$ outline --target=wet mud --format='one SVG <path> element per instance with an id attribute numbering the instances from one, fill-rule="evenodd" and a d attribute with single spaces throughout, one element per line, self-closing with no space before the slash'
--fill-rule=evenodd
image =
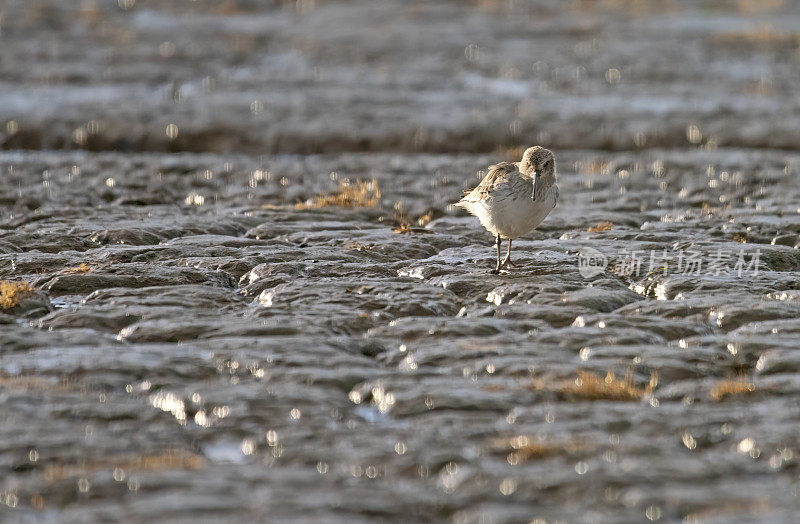
<path id="1" fill-rule="evenodd" d="M 0 92 L 0 341 L 0 520 L 19 521 L 453 521 L 457 522 L 730 521 L 792 522 L 798 508 L 800 289 L 797 74 L 799 12 L 791 3 L 597 2 L 387 2 L 9 2 L 0 7 L 4 51 Z M 494 276 L 491 238 L 474 219 L 450 206 L 490 163 L 514 158 L 531 142 L 556 151 L 561 202 L 538 230 L 513 243 L 517 268 Z"/>

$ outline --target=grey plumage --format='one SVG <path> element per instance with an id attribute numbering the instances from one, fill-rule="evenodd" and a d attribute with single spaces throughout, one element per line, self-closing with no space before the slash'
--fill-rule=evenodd
<path id="1" fill-rule="evenodd" d="M 555 206 L 558 200 L 559 192 L 556 182 L 555 160 L 552 152 L 539 146 L 534 146 L 525 151 L 520 162 L 503 162 L 490 166 L 487 174 L 475 188 L 467 192 L 455 205 L 463 208 L 477 217 L 485 228 L 495 236 L 498 249 L 498 257 L 495 273 L 507 265 L 513 265 L 510 259 L 511 240 L 525 234 L 538 226 Z M 509 239 L 509 249 L 505 260 L 500 261 L 499 248 L 502 238 Z"/>

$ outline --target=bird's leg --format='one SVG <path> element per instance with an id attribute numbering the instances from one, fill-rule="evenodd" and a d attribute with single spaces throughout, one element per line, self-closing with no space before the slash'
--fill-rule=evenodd
<path id="1" fill-rule="evenodd" d="M 499 274 L 501 267 L 501 238 L 499 234 L 496 237 L 496 245 L 497 259 L 496 266 L 492 273 Z"/>
<path id="2" fill-rule="evenodd" d="M 513 240 L 509 239 L 507 253 L 501 264 L 501 267 L 507 267 L 505 266 L 516 267 L 521 267 L 511 261 L 511 249 L 512 241 Z"/>

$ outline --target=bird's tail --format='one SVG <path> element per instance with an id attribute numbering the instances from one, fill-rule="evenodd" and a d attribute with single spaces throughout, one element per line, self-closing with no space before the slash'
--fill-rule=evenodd
<path id="1" fill-rule="evenodd" d="M 462 197 L 460 200 L 453 204 L 453 206 L 458 207 L 469 210 L 472 203 L 467 197 L 474 191 L 474 187 L 473 189 L 462 190 Z"/>

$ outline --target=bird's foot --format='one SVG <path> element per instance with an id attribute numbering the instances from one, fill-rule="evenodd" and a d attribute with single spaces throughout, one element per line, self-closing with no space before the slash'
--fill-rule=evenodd
<path id="1" fill-rule="evenodd" d="M 491 270 L 490 269 L 490 274 L 499 274 L 500 272 L 500 268 L 498 267 Z"/>
<path id="2" fill-rule="evenodd" d="M 506 258 L 502 263 L 500 267 L 504 269 L 509 267 L 514 268 L 518 268 L 522 267 L 522 266 L 511 261 L 510 258 Z"/>

